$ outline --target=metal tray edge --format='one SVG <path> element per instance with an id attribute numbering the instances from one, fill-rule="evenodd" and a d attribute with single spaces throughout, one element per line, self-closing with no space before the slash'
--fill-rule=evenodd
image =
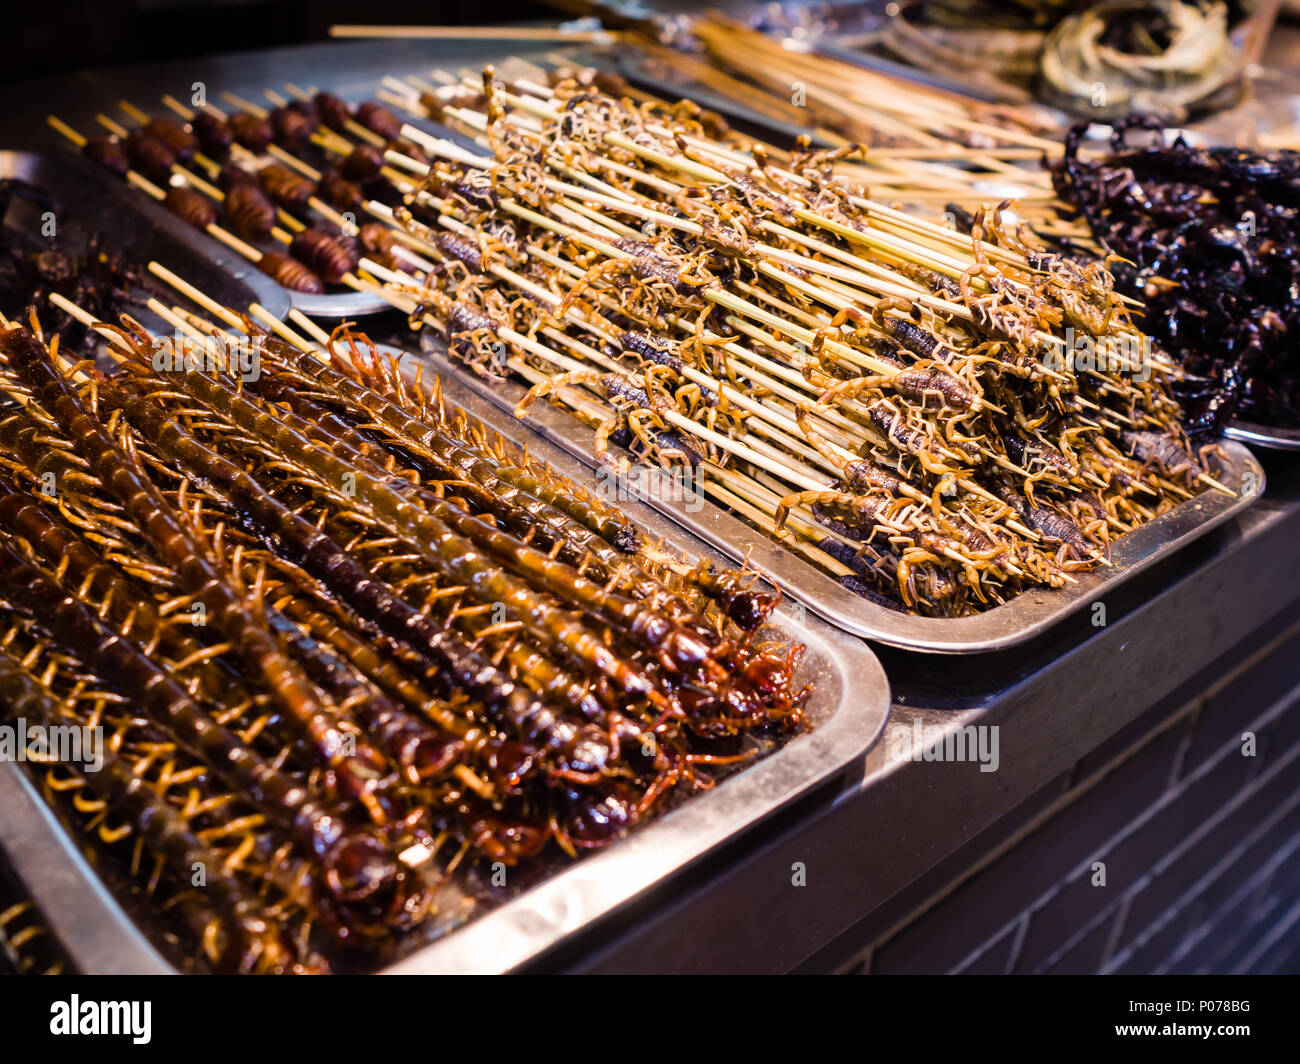
<path id="1" fill-rule="evenodd" d="M 16 874 L 40 909 L 42 917 L 82 974 L 111 971 L 115 974 L 146 975 L 167 974 L 175 970 L 133 923 L 98 876 L 17 762 L 7 761 L 0 766 L 0 846 Z"/>
<path id="2" fill-rule="evenodd" d="M 1300 428 L 1283 428 L 1262 425 L 1248 421 L 1234 420 L 1226 425 L 1224 429 L 1225 436 L 1238 442 L 1277 451 L 1300 451 Z"/>

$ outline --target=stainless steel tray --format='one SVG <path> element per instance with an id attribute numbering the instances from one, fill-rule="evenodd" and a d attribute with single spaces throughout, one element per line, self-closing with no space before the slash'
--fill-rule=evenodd
<path id="1" fill-rule="evenodd" d="M 1229 438 L 1247 444 L 1273 450 L 1296 451 L 1300 450 L 1300 428 L 1282 428 L 1262 425 L 1246 421 L 1234 420 L 1225 427 L 1224 434 Z"/>
<path id="2" fill-rule="evenodd" d="M 972 617 L 946 619 L 915 616 L 883 607 L 854 593 L 776 541 L 700 495 L 678 491 L 647 491 L 653 506 L 735 561 L 747 560 L 792 599 L 850 633 L 904 649 L 937 653 L 980 653 L 1018 645 L 1051 628 L 1139 572 L 1169 556 L 1249 506 L 1264 491 L 1265 471 L 1241 443 L 1225 442 L 1227 462 L 1220 479 L 1239 494 L 1232 499 L 1219 492 L 1204 492 L 1113 543 L 1108 566 L 1073 575 L 1076 582 L 1061 589 L 1031 590 L 1002 605 Z M 538 434 L 596 468 L 591 429 L 550 402 L 535 402 L 526 420 Z M 442 349 L 423 352 L 434 369 L 446 379 L 454 374 L 508 416 L 527 389 L 515 381 L 487 380 L 451 360 Z"/>
<path id="3" fill-rule="evenodd" d="M 393 310 L 390 303 L 368 292 L 351 292 L 315 294 L 284 290 L 295 308 L 310 317 L 318 319 L 340 320 L 371 316 Z"/>
<path id="4" fill-rule="evenodd" d="M 867 645 L 787 605 L 775 615 L 772 632 L 803 642 L 808 649 L 795 679 L 815 685 L 807 707 L 812 730 L 607 847 L 560 870 L 514 898 L 409 953 L 381 971 L 388 973 L 483 973 L 514 969 L 564 942 L 591 922 L 608 916 L 643 892 L 668 882 L 710 851 L 736 838 L 811 790 L 848 782 L 886 723 L 890 698 L 885 673 Z M 17 763 L 3 762 L 0 768 L 0 845 L 78 968 L 88 974 L 175 972 L 102 884 Z M 476 417 L 559 472 L 585 484 L 592 479 L 583 465 L 564 451 L 536 439 L 528 428 L 482 400 L 455 378 L 446 377 L 443 390 L 448 404 Z M 681 551 L 720 559 L 691 536 L 640 502 L 619 503 L 637 527 Z"/>
<path id="5" fill-rule="evenodd" d="M 141 271 L 149 260 L 157 260 L 225 305 L 244 307 L 256 300 L 279 320 L 285 318 L 291 305 L 286 290 L 219 243 L 185 225 L 176 216 L 141 193 L 98 177 L 98 170 L 80 156 L 62 147 L 38 151 L 0 151 L 0 179 L 17 178 L 47 190 L 59 204 L 54 218 L 65 249 L 77 251 L 76 238 L 93 233 L 103 239 L 105 249 L 120 253 Z M 142 307 L 135 315 L 145 326 L 170 333 L 171 327 Z"/>

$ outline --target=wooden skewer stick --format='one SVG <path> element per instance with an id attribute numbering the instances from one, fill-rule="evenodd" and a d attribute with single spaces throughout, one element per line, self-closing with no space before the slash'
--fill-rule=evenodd
<path id="1" fill-rule="evenodd" d="M 246 243 L 231 233 L 213 223 L 205 227 L 205 231 L 253 263 L 258 263 L 263 256 L 259 250 Z M 128 182 L 140 189 L 152 198 L 160 202 L 165 199 L 166 193 L 146 177 L 134 170 L 128 170 L 126 176 Z M 86 142 L 83 136 L 54 116 L 48 116 L 47 121 L 50 125 L 78 146 L 83 146 Z"/>
<path id="2" fill-rule="evenodd" d="M 447 39 L 491 40 L 500 39 L 552 41 L 606 45 L 618 40 L 618 34 L 605 30 L 572 30 L 560 27 L 474 26 L 368 25 L 335 24 L 328 29 L 331 37 L 346 38 Z"/>

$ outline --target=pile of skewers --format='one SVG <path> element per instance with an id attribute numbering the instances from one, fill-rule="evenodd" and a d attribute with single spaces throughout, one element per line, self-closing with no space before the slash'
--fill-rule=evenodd
<path id="1" fill-rule="evenodd" d="M 190 291 L 228 330 L 153 298 L 148 307 L 176 327 L 175 337 L 152 337 L 132 322 L 106 327 L 57 294 L 51 301 L 107 336 L 117 369 L 67 361 L 35 320 L 0 331 L 0 387 L 19 405 L 0 421 L 0 593 L 6 626 L 0 646 L 0 706 L 29 726 L 74 725 L 101 730 L 103 761 L 97 772 L 66 761 L 41 773 L 46 794 L 134 879 L 186 963 L 226 971 L 342 970 L 373 966 L 408 939 L 465 919 L 469 901 L 525 887 L 545 860 L 602 846 L 663 806 L 802 729 L 804 695 L 793 679 L 800 648 L 774 641 L 766 621 L 776 603 L 744 574 L 691 563 L 648 541 L 621 515 L 456 412 L 354 333 L 309 340 L 277 321 L 278 339 Z"/>
<path id="2" fill-rule="evenodd" d="M 838 152 L 799 152 L 778 163 L 761 145 L 746 153 L 660 107 L 616 99 L 577 83 L 505 86 L 485 73 L 480 110 L 448 103 L 440 115 L 480 138 L 478 154 L 409 126 L 403 132 L 437 160 L 432 166 L 390 152 L 389 161 L 420 179 L 396 213 L 425 256 L 416 279 L 363 260 L 368 286 L 445 336 L 452 350 L 482 373 L 509 372 L 595 428 L 598 452 L 611 458 L 607 442 L 624 440 L 650 461 L 688 469 L 699 489 L 869 599 L 933 616 L 962 616 L 1001 603 L 1029 587 L 1063 585 L 1073 570 L 1101 562 L 1110 541 L 1216 482 L 1189 449 L 1165 381 L 1178 371 L 1128 323 L 1134 302 L 1118 295 L 1102 265 L 1085 268 L 1026 244 L 993 213 L 977 215 L 974 239 L 871 201 L 829 173 Z"/>
<path id="3" fill-rule="evenodd" d="M 720 71 L 688 67 L 711 88 L 754 106 L 771 107 L 773 98 L 785 104 L 803 125 L 813 118 L 823 130 L 877 146 L 912 146 L 953 151 L 963 146 L 985 148 L 994 155 L 1013 148 L 1044 148 L 1042 135 L 1056 128 L 1050 113 L 1031 105 L 1012 107 L 986 103 L 969 96 L 934 88 L 833 58 L 787 48 L 779 41 L 715 12 L 691 22 L 692 33 Z M 637 42 L 665 63 L 672 62 L 650 44 Z"/>

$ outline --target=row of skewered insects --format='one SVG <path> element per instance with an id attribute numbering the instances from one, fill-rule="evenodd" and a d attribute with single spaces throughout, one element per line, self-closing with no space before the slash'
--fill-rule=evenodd
<path id="1" fill-rule="evenodd" d="M 647 539 L 614 507 L 487 434 L 347 328 L 322 344 L 293 346 L 242 321 L 243 337 L 185 318 L 195 344 L 250 344 L 257 371 L 237 380 L 227 358 L 157 361 L 160 342 L 129 320 L 107 328 L 113 370 L 69 353 L 30 316 L 0 333 L 0 383 L 17 407 L 0 425 L 0 596 L 6 607 L 0 691 L 8 716 L 103 729 L 103 769 L 51 764 L 39 776 L 46 794 L 96 849 L 109 851 L 159 915 L 178 957 L 194 967 L 266 972 L 367 969 L 543 874 L 555 856 L 593 849 L 806 728 L 800 649 L 765 625 L 777 603 L 749 574 L 679 557 Z M 711 497 L 888 607 L 950 617 L 976 612 L 1097 563 L 1112 540 L 1215 482 L 1181 430 L 1164 359 L 1082 370 L 1059 357 L 1066 328 L 1123 344 L 1138 336 L 1105 268 L 1076 266 L 981 215 L 972 240 L 912 219 L 836 182 L 832 155 L 743 144 L 692 106 L 618 100 L 588 80 L 504 85 L 489 71 L 480 90 L 462 84 L 409 102 L 477 142 L 481 153 L 412 131 L 375 103 L 352 109 L 327 93 L 221 117 L 195 110 L 186 122 L 144 116 L 137 131 L 83 145 L 95 161 L 143 186 L 195 226 L 285 248 L 249 252 L 281 284 L 310 292 L 341 282 L 381 293 L 480 373 L 509 374 L 587 421 L 611 464 L 610 442 L 693 474 Z M 311 142 L 341 165 L 316 171 L 297 154 Z"/>

